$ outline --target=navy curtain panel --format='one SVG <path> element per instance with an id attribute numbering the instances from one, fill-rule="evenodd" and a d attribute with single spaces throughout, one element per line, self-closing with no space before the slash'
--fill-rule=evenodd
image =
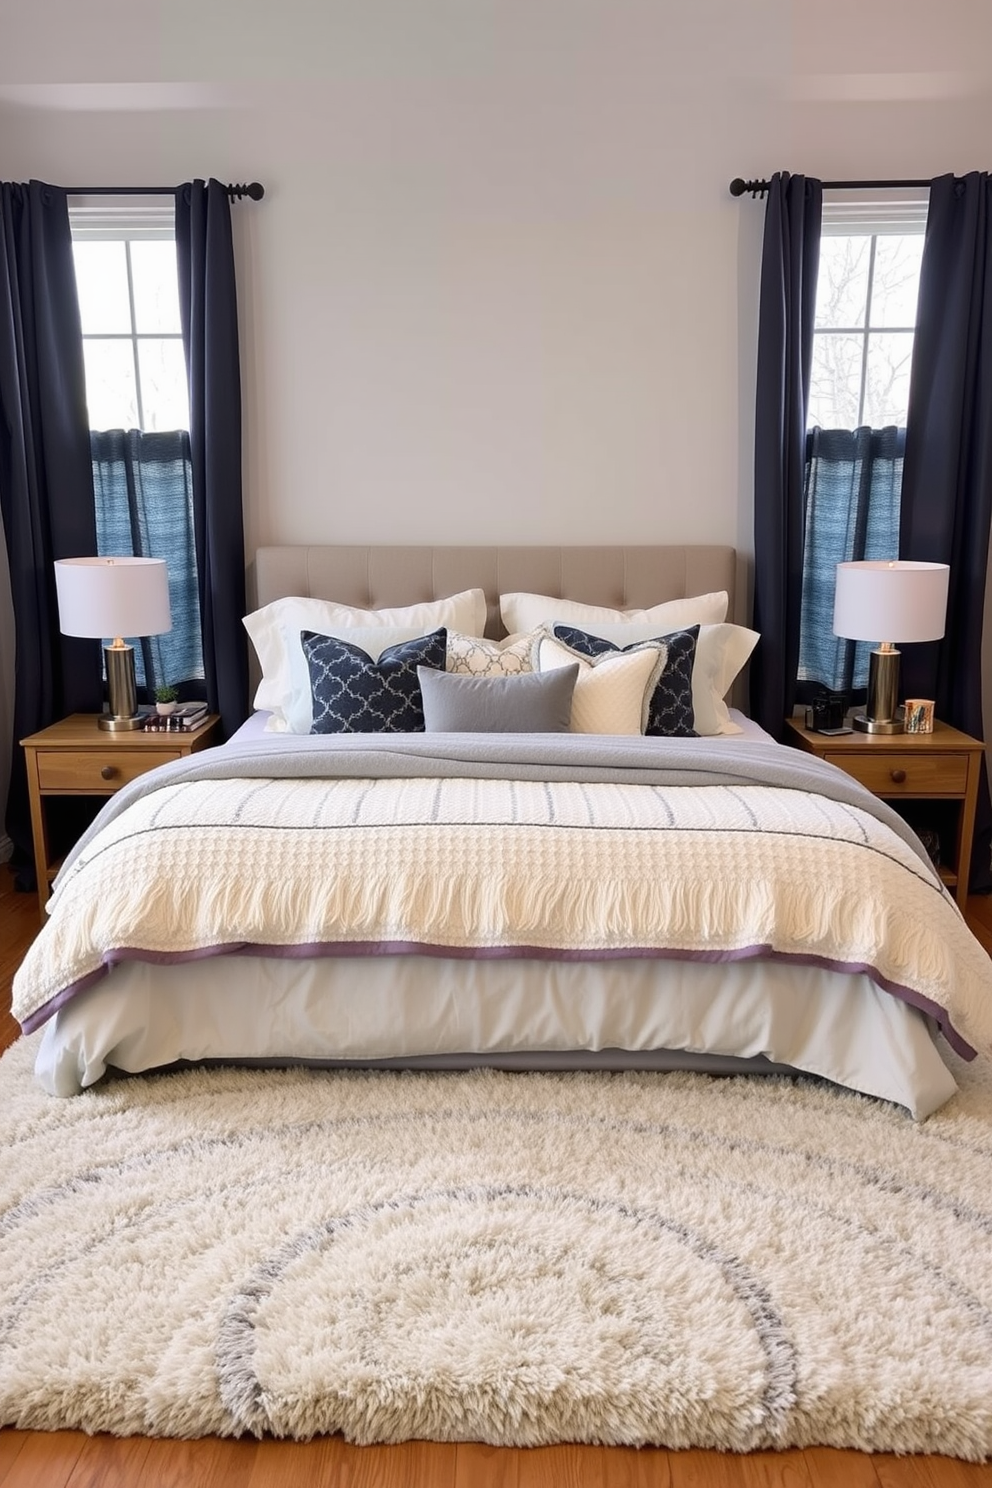
<path id="1" fill-rule="evenodd" d="M 976 737 L 983 737 L 981 648 L 992 499 L 992 187 L 988 173 L 973 173 L 959 179 L 947 174 L 931 182 L 911 377 L 901 519 L 900 557 L 950 564 L 950 591 L 944 639 L 938 643 L 908 647 L 902 657 L 903 696 L 934 698 L 938 717 Z M 991 889 L 992 816 L 987 778 L 983 768 L 971 879 L 972 890 Z"/>
<path id="2" fill-rule="evenodd" d="M 189 389 L 194 528 L 206 697 L 211 710 L 221 713 L 223 733 L 228 736 L 248 717 L 247 653 L 242 619 L 245 613 L 245 569 L 241 461 L 241 410 L 238 321 L 230 203 L 225 187 L 214 179 L 184 184 L 176 192 L 176 238 L 181 319 Z"/>
<path id="3" fill-rule="evenodd" d="M 866 691 L 871 643 L 846 640 L 832 633 L 837 564 L 841 562 L 897 558 L 901 492 L 906 432 L 894 426 L 878 429 L 863 426 L 852 431 L 812 429 L 808 435 L 805 505 L 805 556 L 797 698 L 802 703 L 824 688 L 849 695 Z"/>
<path id="4" fill-rule="evenodd" d="M 754 541 L 755 545 L 754 626 L 762 635 L 750 666 L 750 712 L 775 739 L 782 736 L 785 719 L 794 708 L 799 657 L 804 544 L 804 500 L 806 436 L 823 190 L 818 179 L 778 172 L 770 179 L 765 214 L 760 286 L 755 435 Z"/>
<path id="5" fill-rule="evenodd" d="M 172 629 L 162 635 L 134 638 L 137 684 L 151 690 L 166 683 L 179 687 L 182 699 L 203 694 L 203 667 L 193 521 L 192 472 L 188 432 L 147 432 L 132 430 L 93 431 L 90 436 L 98 555 L 130 554 L 167 561 Z"/>
<path id="6" fill-rule="evenodd" d="M 12 772 L 4 824 L 14 844 L 19 886 L 28 887 L 33 880 L 32 839 L 21 738 L 74 711 L 98 712 L 103 705 L 100 645 L 96 641 L 64 637 L 60 634 L 53 565 L 56 558 L 94 554 L 96 543 L 82 341 L 66 192 L 33 180 L 27 184 L 0 183 L 0 507 L 9 562 L 15 624 L 16 656 Z"/>

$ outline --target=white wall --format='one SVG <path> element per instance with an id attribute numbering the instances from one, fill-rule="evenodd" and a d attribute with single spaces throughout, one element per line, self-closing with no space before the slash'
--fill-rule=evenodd
<path id="1" fill-rule="evenodd" d="M 729 198 L 729 179 L 787 169 L 831 176 L 929 175 L 992 165 L 988 0 L 879 0 L 811 7 L 806 0 L 287 0 L 94 0 L 38 0 L 4 16 L 0 69 L 0 175 L 69 184 L 168 184 L 197 174 L 264 182 L 265 201 L 235 208 L 242 308 L 248 548 L 269 541 L 732 541 L 751 548 L 751 411 L 761 205 Z"/>

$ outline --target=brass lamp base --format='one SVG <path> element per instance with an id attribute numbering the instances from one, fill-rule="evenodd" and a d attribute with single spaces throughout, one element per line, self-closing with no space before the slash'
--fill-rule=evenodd
<path id="1" fill-rule="evenodd" d="M 110 714 L 101 714 L 98 718 L 98 726 L 101 730 L 126 732 L 142 729 L 144 725 L 145 716 L 140 713 L 133 716 L 117 717 Z"/>
<path id="2" fill-rule="evenodd" d="M 870 653 L 868 687 L 866 712 L 851 719 L 854 729 L 871 734 L 892 735 L 904 732 L 903 710 L 897 705 L 900 653 L 891 643 L 884 643 Z"/>
<path id="3" fill-rule="evenodd" d="M 104 647 L 104 657 L 108 689 L 109 712 L 98 717 L 98 725 L 101 729 L 111 731 L 134 731 L 143 727 L 143 715 L 138 711 L 137 702 L 134 657 L 134 648 L 118 637 L 111 646 Z"/>
<path id="4" fill-rule="evenodd" d="M 873 719 L 863 715 L 856 715 L 850 720 L 854 729 L 871 734 L 887 735 L 898 734 L 904 732 L 904 724 L 902 719 Z"/>

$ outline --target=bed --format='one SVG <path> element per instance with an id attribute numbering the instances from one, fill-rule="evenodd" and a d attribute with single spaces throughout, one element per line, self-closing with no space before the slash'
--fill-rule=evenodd
<path id="1" fill-rule="evenodd" d="M 677 1069 L 823 1078 L 926 1118 L 956 1090 L 947 1049 L 967 1058 L 992 1052 L 991 966 L 913 835 L 894 812 L 833 767 L 775 743 L 722 701 L 726 677 L 715 662 L 703 695 L 704 662 L 729 624 L 692 618 L 695 599 L 720 595 L 734 616 L 737 557 L 729 547 L 630 548 L 262 548 L 250 572 L 256 614 L 279 614 L 300 639 L 296 600 L 335 603 L 379 616 L 482 591 L 461 677 L 440 683 L 430 662 L 433 728 L 312 734 L 287 727 L 286 710 L 262 708 L 228 744 L 143 776 L 110 800 L 57 879 L 48 921 L 14 980 L 14 1013 L 27 1032 L 45 1026 L 35 1069 L 49 1093 L 68 1096 L 105 1077 L 210 1061 L 449 1069 L 489 1063 L 507 1069 Z M 534 656 L 541 710 L 557 706 L 567 676 L 588 727 L 470 728 L 483 686 L 511 675 L 473 676 L 478 654 L 507 666 Z M 341 636 L 303 630 L 305 724 L 335 717 L 342 697 Z M 560 606 L 561 622 L 538 621 L 523 651 L 504 638 L 507 616 L 526 615 L 533 595 Z M 592 637 L 581 629 L 585 606 L 645 612 L 636 634 L 628 618 Z M 519 678 L 485 694 L 511 710 L 523 695 Z M 428 644 L 423 621 L 411 620 L 395 652 Z M 257 700 L 268 702 L 264 636 L 252 634 L 262 662 Z M 698 724 L 712 706 L 720 733 L 685 727 L 682 709 Z M 647 735 L 629 724 L 634 693 Z M 370 625 L 345 632 L 367 644 Z"/>

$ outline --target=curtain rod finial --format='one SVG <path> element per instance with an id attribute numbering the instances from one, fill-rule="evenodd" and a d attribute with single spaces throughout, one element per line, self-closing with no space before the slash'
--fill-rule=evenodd
<path id="1" fill-rule="evenodd" d="M 765 179 L 745 180 L 739 177 L 733 179 L 729 188 L 731 196 L 738 198 L 749 192 L 755 199 L 764 196 L 768 189 L 768 183 Z"/>

